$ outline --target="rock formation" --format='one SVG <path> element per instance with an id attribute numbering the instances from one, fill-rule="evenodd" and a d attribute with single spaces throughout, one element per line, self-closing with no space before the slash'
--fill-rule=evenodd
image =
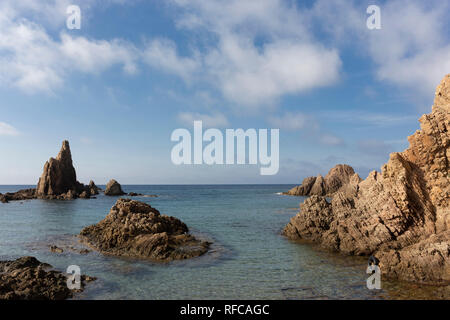
<path id="1" fill-rule="evenodd" d="M 28 200 L 37 198 L 36 197 L 36 189 L 24 189 L 18 191 L 14 193 L 9 193 L 1 194 L 0 192 L 0 202 L 4 203 L 8 203 L 10 201 Z"/>
<path id="2" fill-rule="evenodd" d="M 447 75 L 437 88 L 432 112 L 420 117 L 421 129 L 409 137 L 410 147 L 401 153 L 392 153 L 388 162 L 382 168 L 381 173 L 374 171 L 362 182 L 351 184 L 352 193 L 336 192 L 330 204 L 324 197 L 314 196 L 306 199 L 301 206 L 301 210 L 284 229 L 284 234 L 293 239 L 308 239 L 319 243 L 326 248 L 354 255 L 375 255 L 380 261 L 380 268 L 385 277 L 425 283 L 450 283 L 450 101 L 450 75 Z"/>
<path id="3" fill-rule="evenodd" d="M 51 158 L 45 163 L 43 173 L 37 185 L 36 191 L 36 195 L 38 198 L 49 199 L 74 199 L 80 197 L 85 198 L 89 198 L 91 194 L 90 186 L 85 186 L 77 181 L 75 168 L 73 166 L 69 143 L 66 139 L 63 143 L 61 150 L 56 158 Z"/>
<path id="4" fill-rule="evenodd" d="M 359 181 L 362 179 L 355 173 L 352 167 L 344 164 L 338 164 L 330 170 L 326 176 L 323 178 L 320 174 L 316 177 L 309 177 L 304 179 L 301 185 L 294 188 L 283 194 L 297 196 L 308 196 L 312 195 L 327 196 L 331 196 L 337 192 L 345 189 L 350 180 Z"/>
<path id="5" fill-rule="evenodd" d="M 97 195 L 99 194 L 100 188 L 99 188 L 95 185 L 94 181 L 91 180 L 88 186 L 89 190 L 91 195 Z"/>
<path id="6" fill-rule="evenodd" d="M 121 186 L 116 180 L 112 179 L 113 180 L 110 180 L 106 186 L 106 188 L 104 194 L 108 196 L 118 196 L 125 195 L 125 194 L 122 189 Z"/>
<path id="7" fill-rule="evenodd" d="M 98 194 L 98 188 L 92 180 L 88 187 L 82 184 L 77 181 L 75 169 L 73 166 L 70 148 L 68 141 L 63 141 L 61 150 L 56 158 L 51 158 L 45 163 L 42 175 L 39 180 L 36 189 L 30 189 L 20 190 L 14 193 L 0 194 L 0 201 L 4 203 L 11 201 L 34 199 L 38 198 L 43 199 L 58 199 L 69 200 L 77 198 L 89 198 L 93 195 Z"/>
<path id="8" fill-rule="evenodd" d="M 84 287 L 87 282 L 95 280 L 95 278 L 81 275 L 81 290 L 70 290 L 67 285 L 67 277 L 63 273 L 53 270 L 45 271 L 52 267 L 48 264 L 42 263 L 33 257 L 23 257 L 14 261 L 0 261 L 0 300 L 61 300 L 73 297 L 74 292 L 82 292 Z"/>
<path id="9" fill-rule="evenodd" d="M 186 225 L 178 219 L 160 214 L 160 212 L 149 205 L 145 203 L 128 199 L 119 199 L 105 218 L 97 224 L 84 228 L 80 233 L 82 240 L 94 248 L 105 254 L 143 258 L 162 261 L 168 261 L 176 259 L 185 259 L 199 256 L 207 252 L 210 243 L 199 240 L 188 234 L 188 229 Z"/>

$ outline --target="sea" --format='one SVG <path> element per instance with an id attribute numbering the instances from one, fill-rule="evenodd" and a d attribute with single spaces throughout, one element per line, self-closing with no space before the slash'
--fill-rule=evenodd
<path id="1" fill-rule="evenodd" d="M 367 289 L 367 257 L 352 257 L 326 251 L 311 243 L 291 241 L 282 235 L 282 229 L 299 210 L 299 205 L 305 198 L 281 195 L 283 191 L 289 190 L 294 185 L 123 185 L 123 191 L 158 195 L 158 197 L 132 197 L 149 204 L 164 214 L 177 217 L 187 224 L 193 235 L 213 242 L 209 252 L 203 256 L 187 260 L 164 263 L 145 260 L 106 256 L 95 251 L 82 254 L 80 250 L 84 248 L 77 236 L 84 227 L 97 223 L 105 217 L 118 198 L 99 194 L 96 199 L 78 199 L 70 201 L 52 200 L 34 200 L 0 203 L 0 260 L 10 260 L 25 256 L 33 256 L 42 261 L 52 265 L 54 269 L 65 272 L 69 266 L 78 266 L 83 274 L 96 277 L 96 281 L 89 283 L 83 292 L 75 295 L 74 299 L 172 299 L 279 299 L 283 300 L 300 299 L 439 299 L 447 288 L 391 281 L 381 278 L 381 289 Z M 0 187 L 0 193 L 11 192 L 34 186 L 4 185 Z M 51 252 L 50 246 L 57 246 L 64 249 L 62 253 Z"/>

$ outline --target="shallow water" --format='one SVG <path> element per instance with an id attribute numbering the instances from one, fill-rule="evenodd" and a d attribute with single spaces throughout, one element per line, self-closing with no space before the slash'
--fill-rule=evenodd
<path id="1" fill-rule="evenodd" d="M 223 185 L 197 186 L 123 186 L 125 191 L 159 195 L 158 198 L 135 197 L 134 199 L 147 202 L 164 214 L 176 216 L 186 223 L 194 234 L 214 241 L 211 252 L 200 258 L 169 263 L 155 263 L 146 261 L 105 256 L 92 251 L 84 255 L 67 248 L 73 247 L 82 248 L 75 237 L 83 227 L 96 223 L 105 217 L 118 198 L 100 195 L 95 200 L 54 201 L 36 200 L 0 204 L 0 260 L 13 259 L 26 255 L 31 255 L 63 271 L 70 265 L 79 265 L 82 273 L 97 277 L 76 299 L 377 299 L 440 298 L 448 293 L 448 287 L 441 288 L 386 281 L 382 280 L 382 290 L 367 290 L 366 285 L 366 259 L 339 255 L 322 251 L 312 245 L 293 242 L 281 236 L 281 230 L 297 212 L 301 197 L 281 196 L 278 192 L 288 190 L 292 185 Z M 29 186 L 0 186 L 0 193 L 17 190 Z M 65 248 L 62 254 L 52 253 L 49 249 L 50 244 Z"/>

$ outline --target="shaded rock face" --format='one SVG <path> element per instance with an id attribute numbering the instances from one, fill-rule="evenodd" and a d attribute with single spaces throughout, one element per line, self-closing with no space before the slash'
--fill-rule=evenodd
<path id="1" fill-rule="evenodd" d="M 304 179 L 301 185 L 293 188 L 284 194 L 288 195 L 301 196 L 319 195 L 320 196 L 331 196 L 337 192 L 342 191 L 345 187 L 352 179 L 360 181 L 361 180 L 357 174 L 356 175 L 352 167 L 344 164 L 338 164 L 329 171 L 327 175 L 323 178 L 320 174 L 316 177 L 309 177 Z"/>
<path id="2" fill-rule="evenodd" d="M 45 271 L 52 267 L 48 264 L 42 263 L 33 257 L 23 257 L 13 261 L 0 261 L 0 300 L 61 300 L 73 297 L 74 291 L 67 288 L 67 277 L 63 273 L 53 270 Z M 81 276 L 82 286 L 77 292 L 83 291 L 85 283 L 96 279 L 86 276 Z"/>
<path id="3" fill-rule="evenodd" d="M 362 182 L 348 184 L 350 192 L 336 192 L 330 204 L 322 197 L 311 197 L 301 204 L 301 210 L 284 229 L 284 234 L 293 239 L 306 239 L 321 243 L 324 247 L 348 254 L 361 255 L 375 255 L 380 261 L 381 272 L 387 277 L 426 283 L 450 283 L 450 148 L 450 75 L 447 75 L 437 88 L 432 113 L 420 117 L 421 129 L 409 137 L 410 147 L 402 153 L 392 153 L 388 162 L 382 168 L 381 173 L 374 171 Z"/>
<path id="4" fill-rule="evenodd" d="M 36 194 L 38 198 L 56 199 L 72 199 L 76 198 L 82 193 L 84 198 L 90 198 L 90 190 L 76 180 L 76 174 L 75 169 L 73 166 L 71 153 L 69 143 L 68 141 L 63 141 L 62 147 L 57 157 L 56 158 L 51 158 L 45 163 L 43 173 L 39 180 L 36 190 Z"/>
<path id="5" fill-rule="evenodd" d="M 98 188 L 94 182 L 94 181 L 91 180 L 88 186 L 89 190 L 91 195 L 98 195 L 100 190 L 100 188 Z"/>
<path id="6" fill-rule="evenodd" d="M 121 186 L 116 180 L 112 179 L 113 180 L 110 180 L 106 186 L 105 192 L 105 195 L 112 196 L 118 196 L 125 195 L 125 194 L 122 189 Z"/>
<path id="7" fill-rule="evenodd" d="M 0 202 L 4 203 L 8 203 L 10 201 L 28 200 L 37 198 L 36 197 L 36 189 L 24 189 L 18 191 L 14 193 L 9 193 L 1 194 L 0 192 Z"/>
<path id="8" fill-rule="evenodd" d="M 207 252 L 209 246 L 208 242 L 198 240 L 188 233 L 188 229 L 186 225 L 178 219 L 160 214 L 160 212 L 149 205 L 145 203 L 128 199 L 119 199 L 106 217 L 96 225 L 89 226 L 83 229 L 80 234 L 82 239 L 96 249 L 105 254 L 142 258 L 163 261 L 168 261 L 176 259 L 185 259 L 199 256 Z"/>

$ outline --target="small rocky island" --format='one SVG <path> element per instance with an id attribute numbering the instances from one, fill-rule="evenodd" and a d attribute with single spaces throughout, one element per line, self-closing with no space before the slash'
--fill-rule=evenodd
<path id="1" fill-rule="evenodd" d="M 380 270 L 385 277 L 429 284 L 450 284 L 450 278 L 450 75 L 447 75 L 437 88 L 432 112 L 421 117 L 421 129 L 409 137 L 410 147 L 403 152 L 391 154 L 388 163 L 383 166 L 381 172 L 374 171 L 362 182 L 351 179 L 345 191 L 335 193 L 330 203 L 324 196 L 314 195 L 304 201 L 299 212 L 284 229 L 284 234 L 291 239 L 304 239 L 314 241 L 329 249 L 351 255 L 373 255 L 380 260 Z"/>
<path id="2" fill-rule="evenodd" d="M 349 184 L 359 183 L 361 179 L 358 174 L 356 174 L 351 166 L 344 164 L 338 164 L 330 170 L 324 178 L 320 173 L 317 177 L 309 177 L 305 178 L 300 186 L 297 186 L 282 194 L 297 196 L 310 196 L 312 195 L 325 196 L 329 197 L 339 191 L 345 191 Z"/>
<path id="3" fill-rule="evenodd" d="M 65 140 L 62 144 L 61 150 L 56 158 L 51 158 L 45 163 L 43 172 L 37 184 L 36 189 L 30 189 L 20 190 L 14 193 L 0 194 L 0 201 L 4 203 L 11 201 L 38 199 L 50 199 L 69 200 L 79 198 L 88 198 L 99 193 L 99 189 L 92 180 L 89 185 L 85 185 L 77 181 L 75 169 L 72 162 L 72 157 L 69 142 Z"/>
<path id="4" fill-rule="evenodd" d="M 71 152 L 69 143 L 66 139 L 62 144 L 61 150 L 56 158 L 51 158 L 45 163 L 41 177 L 40 177 L 36 188 L 26 189 L 11 193 L 0 194 L 0 202 L 7 203 L 10 201 L 16 201 L 36 199 L 59 200 L 71 200 L 79 198 L 88 199 L 98 195 L 101 189 L 95 185 L 94 181 L 91 180 L 89 184 L 85 185 L 77 181 L 76 172 L 73 165 Z M 117 196 L 126 195 L 121 186 L 116 180 L 113 179 L 108 182 L 104 194 L 110 196 Z M 127 196 L 157 197 L 157 195 L 147 195 L 131 192 Z"/>
<path id="5" fill-rule="evenodd" d="M 0 261 L 0 300 L 62 300 L 73 297 L 74 293 L 82 292 L 86 283 L 96 280 L 95 278 L 83 275 L 81 277 L 81 288 L 78 290 L 70 290 L 67 285 L 67 279 L 66 275 L 58 271 L 50 270 L 51 266 L 47 264 L 42 263 L 33 257 L 23 257 L 13 261 Z"/>
<path id="6" fill-rule="evenodd" d="M 208 250 L 210 243 L 196 238 L 188 233 L 188 228 L 183 222 L 176 218 L 163 215 L 157 210 L 145 203 L 129 199 L 118 199 L 105 219 L 94 225 L 84 228 L 80 234 L 82 241 L 104 254 L 148 259 L 158 261 L 166 261 L 186 259 L 196 257 L 205 254 Z"/>

